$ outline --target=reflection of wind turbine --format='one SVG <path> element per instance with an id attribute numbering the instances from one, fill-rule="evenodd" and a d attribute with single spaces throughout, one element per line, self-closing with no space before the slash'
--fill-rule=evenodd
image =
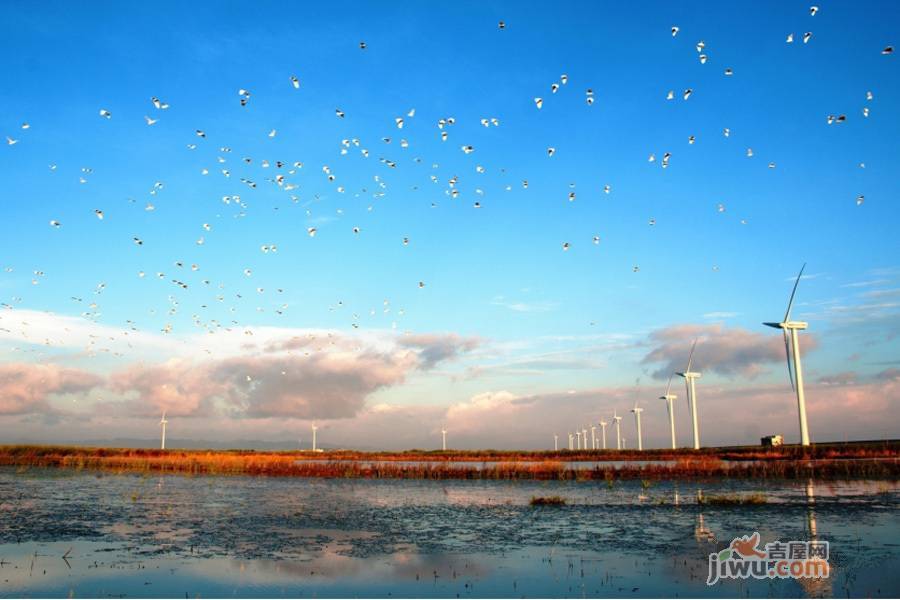
<path id="1" fill-rule="evenodd" d="M 637 435 L 637 448 L 640 452 L 642 449 L 641 417 L 640 413 L 644 410 L 638 407 L 637 399 L 634 406 L 631 410 L 635 415 Z"/>
<path id="2" fill-rule="evenodd" d="M 695 379 L 700 378 L 702 373 L 691 371 L 692 361 L 694 352 L 696 345 L 696 339 L 692 346 L 686 371 L 675 373 L 685 379 L 692 422 L 693 440 L 693 445 L 694 449 L 700 449 L 699 430 L 697 412 L 697 406 L 695 384 Z"/>
<path id="3" fill-rule="evenodd" d="M 160 422 L 161 428 L 161 449 L 165 451 L 166 430 L 166 426 L 168 422 L 166 419 L 166 411 L 164 411 Z"/>
<path id="4" fill-rule="evenodd" d="M 703 513 L 702 512 L 698 514 L 698 520 L 695 529 L 695 538 L 697 541 L 714 542 L 716 538 L 715 534 L 706 526 Z"/>
<path id="5" fill-rule="evenodd" d="M 804 264 L 800 271 L 795 282 L 784 319 L 779 323 L 765 321 L 764 325 L 774 328 L 779 328 L 783 330 L 788 371 L 792 386 L 796 392 L 797 398 L 801 440 L 801 445 L 806 446 L 811 445 L 808 431 L 799 345 L 798 330 L 806 330 L 809 323 L 800 321 L 791 321 L 790 314 L 796 290 L 806 265 Z M 792 356 L 794 368 L 793 374 L 791 368 Z"/>
<path id="6" fill-rule="evenodd" d="M 445 451 L 447 450 L 447 445 L 446 440 L 447 430 L 442 428 L 441 432 L 442 434 L 442 450 Z"/>
<path id="7" fill-rule="evenodd" d="M 312 429 L 312 450 L 313 452 L 317 452 L 317 431 L 318 427 L 314 422 L 311 427 Z"/>
<path id="8" fill-rule="evenodd" d="M 608 423 L 602 420 L 599 423 L 601 428 L 602 438 L 602 449 L 607 449 L 606 436 L 606 428 Z"/>
<path id="9" fill-rule="evenodd" d="M 808 507 L 808 519 L 809 535 L 811 540 L 815 540 L 817 537 L 817 526 L 814 505 L 815 507 L 815 492 L 813 480 L 809 479 L 806 486 L 806 495 Z"/>
<path id="10" fill-rule="evenodd" d="M 674 409 L 673 402 L 678 397 L 674 394 L 670 394 L 670 388 L 672 376 L 670 374 L 665 394 L 660 399 L 666 400 L 667 406 L 667 410 L 669 418 L 671 438 L 671 443 L 672 449 L 676 449 L 675 423 L 674 422 Z"/>
<path id="11" fill-rule="evenodd" d="M 623 418 L 617 415 L 616 411 L 614 411 L 614 416 L 613 418 L 616 430 L 617 444 L 617 450 L 622 450 L 622 442 L 620 428 L 620 423 Z"/>
<path id="12" fill-rule="evenodd" d="M 834 566 L 822 565 L 821 575 L 815 575 L 798 579 L 806 597 L 833 597 L 833 581 L 835 577 L 835 571 Z M 810 541 L 818 542 L 818 536 L 815 509 L 815 495 L 814 480 L 808 479 L 806 486 L 808 537 Z M 808 556 L 813 563 L 820 563 L 827 559 L 819 557 Z"/>

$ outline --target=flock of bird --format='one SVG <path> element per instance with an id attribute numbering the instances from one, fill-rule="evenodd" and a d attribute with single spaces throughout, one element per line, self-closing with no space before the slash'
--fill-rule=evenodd
<path id="1" fill-rule="evenodd" d="M 245 218 L 251 214 L 251 201 L 248 197 L 264 183 L 304 209 L 307 217 L 313 217 L 313 206 L 319 198 L 301 199 L 299 177 L 306 167 L 303 161 L 286 159 L 265 159 L 246 156 L 236 160 L 231 145 L 220 145 L 216 152 L 216 166 L 198 165 L 201 178 L 216 174 L 230 182 L 237 180 L 241 188 L 221 197 L 221 203 L 235 210 L 234 218 Z M 176 258 L 167 266 L 159 265 L 150 273 L 141 270 L 135 274 L 139 278 L 155 278 L 173 285 L 165 306 L 150 313 L 173 316 L 179 313 L 182 300 L 178 294 L 198 286 L 213 291 L 192 316 L 193 325 L 206 332 L 244 328 L 246 335 L 253 335 L 250 317 L 238 318 L 243 294 L 225 295 L 225 281 L 215 281 L 195 274 L 202 271 L 201 264 Z M 373 200 L 367 211 L 374 211 L 376 202 L 387 194 L 390 170 L 400 169 L 404 161 L 388 158 L 386 150 L 377 162 L 389 171 L 380 169 L 372 175 L 373 186 L 360 187 L 355 195 L 368 194 Z M 412 162 L 432 166 L 427 182 L 440 186 L 448 199 L 460 198 L 460 178 L 457 174 L 442 180 L 438 164 L 416 156 Z M 354 152 L 366 159 L 381 154 L 358 138 L 336 139 L 336 162 Z M 549 96 L 533 96 L 534 110 L 541 111 L 552 106 L 554 98 L 572 86 L 568 73 L 549 84 Z M 142 116 L 147 127 L 156 127 L 175 106 L 157 96 L 149 96 L 148 114 Z M 71 300 L 86 307 L 81 317 L 98 322 L 102 314 L 99 298 L 107 285 L 101 281 L 91 291 L 98 299 L 86 303 L 79 291 L 71 295 Z M 339 177 L 339 169 L 328 163 L 315 168 L 338 195 L 352 191 Z M 403 136 L 418 117 L 414 107 L 400 114 L 387 118 L 397 136 Z M 440 141 L 448 142 L 457 123 L 455 116 L 445 114 L 432 122 Z M 288 288 L 285 282 L 271 288 L 255 287 L 260 297 L 275 293 L 274 312 L 284 316 L 290 305 L 277 299 Z M 686 86 L 682 89 L 661 90 L 661 102 L 689 102 L 698 90 Z M 210 300 L 219 304 L 232 303 L 228 308 L 233 318 L 227 322 L 204 317 L 202 311 L 210 306 Z M 191 139 L 184 145 L 189 152 L 195 151 L 215 136 L 198 128 L 186 133 Z M 163 181 L 155 181 L 150 187 L 142 210 L 152 213 L 165 185 Z M 22 122 L 20 133 L 5 135 L 9 147 L 28 144 L 32 123 Z M 646 160 L 666 169 L 673 165 L 673 150 L 651 151 Z M 390 134 L 379 140 L 379 148 L 409 149 L 414 144 L 405 136 L 395 141 Z M 197 225 L 195 244 L 202 247 L 215 230 L 211 219 Z M 284 74 L 285 93 L 298 93 L 304 86 L 298 74 Z M 91 339 L 88 350 L 92 355 L 101 352 L 122 353 L 105 345 L 108 340 Z M 275 254 L 286 245 L 278 240 L 266 240 L 258 246 L 262 254 Z M 240 88 L 233 100 L 242 107 L 250 106 L 254 97 L 252 90 Z M 503 128 L 500 116 L 487 114 L 477 121 L 486 129 Z M 568 444 L 587 448 L 587 428 L 569 435 Z M 710 62 L 709 50 L 702 39 L 695 44 L 697 60 L 704 65 Z M 108 121 L 119 118 L 109 107 L 100 107 L 93 117 Z M 605 446 L 606 421 L 599 421 L 603 442 L 599 442 L 591 425 L 591 447 Z M 92 167 L 82 167 L 77 174 L 79 184 L 88 185 L 93 175 Z M 840 126 L 849 119 L 845 114 L 829 114 L 824 121 L 829 125 Z M 47 278 L 43 268 L 33 268 L 30 276 L 32 285 L 38 285 Z M 46 221 L 54 230 L 68 227 L 60 217 L 49 214 Z M 458 146 L 464 155 L 477 155 L 477 146 L 465 140 Z M 104 207 L 93 207 L 92 213 L 98 221 L 108 222 L 108 214 Z M 596 97 L 594 89 L 587 87 L 583 93 L 586 106 L 594 106 Z M 481 209 L 485 191 L 477 186 L 472 208 Z M 25 301 L 20 295 L 2 303 L 3 308 L 13 309 Z M 312 223 L 305 230 L 310 239 L 326 233 Z M 145 247 L 144 237 L 137 233 L 130 237 L 135 247 Z M 166 335 L 176 330 L 171 321 L 161 324 L 160 331 Z M 798 36 L 802 44 L 810 44 L 814 33 L 807 31 Z M 358 311 L 350 320 L 353 328 L 359 328 L 363 320 Z M 359 224 L 347 228 L 352 236 L 363 235 L 363 229 Z M 8 332 L 14 323 L 8 318 L 0 321 L 0 328 Z M 733 66 L 723 69 L 723 77 L 738 77 Z M 557 153 L 556 146 L 546 146 L 546 157 L 552 159 Z M 409 283 L 421 289 L 427 284 L 424 278 L 417 278 Z M 334 118 L 345 119 L 348 115 L 339 107 L 335 107 Z M 561 251 L 571 250 L 573 241 L 560 240 Z M 136 319 L 128 319 L 128 331 L 139 331 Z M 476 163 L 473 170 L 479 175 L 491 167 Z M 683 35 L 679 26 L 671 26 L 670 33 L 673 38 Z M 567 200 L 576 201 L 575 185 L 570 185 Z M 641 408 L 632 408 L 639 432 Z M 396 240 L 405 248 L 411 243 L 408 235 Z M 612 194 L 612 184 L 604 183 L 600 189 L 606 194 Z M 795 32 L 786 34 L 785 44 L 795 43 Z M 588 240 L 595 245 L 601 244 L 601 236 L 597 233 Z M 241 270 L 246 279 L 254 276 L 250 267 Z M 620 416 L 616 414 L 612 417 L 618 436 Z M 382 313 L 391 313 L 390 301 L 385 300 Z M 815 18 L 820 8 L 812 5 L 808 14 Z M 31 340 L 35 344 L 53 345 L 52 340 Z M 891 56 L 894 47 L 888 45 L 880 52 Z M 754 157 L 753 147 L 747 147 L 744 153 L 748 158 Z M 500 21 L 497 28 L 502 32 L 508 28 L 507 22 Z M 278 131 L 274 127 L 266 134 L 270 138 L 277 137 Z M 870 116 L 870 106 L 863 106 L 863 118 Z M 696 143 L 696 136 L 690 135 L 686 141 L 690 146 Z M 48 170 L 58 172 L 58 164 L 50 162 Z M 329 310 L 340 309 L 344 301 L 337 301 Z M 361 40 L 359 50 L 365 53 L 369 46 Z M 874 100 L 873 92 L 867 91 L 865 97 L 867 102 Z M 21 324 L 23 335 L 28 339 L 27 324 Z M 731 137 L 731 129 L 722 129 L 723 137 Z M 717 212 L 726 212 L 725 204 L 716 205 Z M 526 190 L 530 183 L 524 178 L 520 186 Z M 514 184 L 506 182 L 504 190 L 511 191 Z M 5 266 L 5 273 L 13 273 L 14 266 Z M 865 198 L 859 194 L 855 203 L 862 204 Z M 640 265 L 630 265 L 632 271 L 639 272 Z M 767 167 L 775 169 L 777 163 L 770 161 Z M 249 172 L 255 168 L 260 180 Z M 650 216 L 648 223 L 652 227 L 656 221 Z M 256 313 L 267 309 L 257 305 Z M 642 443 L 638 433 L 638 447 Z"/>

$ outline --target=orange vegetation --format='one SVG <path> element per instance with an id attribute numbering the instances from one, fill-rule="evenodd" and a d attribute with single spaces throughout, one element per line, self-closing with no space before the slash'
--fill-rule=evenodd
<path id="1" fill-rule="evenodd" d="M 54 467 L 122 471 L 317 477 L 449 479 L 523 479 L 556 480 L 663 479 L 717 477 L 754 478 L 850 478 L 897 479 L 900 475 L 900 442 L 819 445 L 807 448 L 791 447 L 764 449 L 758 447 L 692 450 L 536 452 L 466 451 L 429 452 L 421 451 L 363 453 L 352 451 L 336 451 L 321 453 L 297 451 L 123 449 L 45 446 L 0 446 L 0 465 L 27 467 Z M 569 461 L 607 461 L 585 468 L 575 468 Z"/>

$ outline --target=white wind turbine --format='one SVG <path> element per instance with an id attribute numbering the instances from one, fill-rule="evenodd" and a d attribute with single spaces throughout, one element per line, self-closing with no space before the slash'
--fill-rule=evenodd
<path id="1" fill-rule="evenodd" d="M 164 411 L 160 422 L 161 428 L 161 449 L 165 451 L 166 431 L 166 426 L 168 422 L 166 419 L 166 411 Z"/>
<path id="2" fill-rule="evenodd" d="M 641 421 L 641 413 L 643 409 L 638 407 L 637 399 L 634 406 L 631 411 L 635 416 L 637 435 L 637 448 L 640 452 L 642 449 L 642 444 Z"/>
<path id="3" fill-rule="evenodd" d="M 318 427 L 314 422 L 311 426 L 312 430 L 312 451 L 317 453 L 317 431 Z"/>
<path id="4" fill-rule="evenodd" d="M 670 394 L 670 388 L 672 376 L 671 374 L 667 384 L 665 395 L 659 398 L 666 401 L 670 427 L 672 449 L 676 449 L 675 423 L 674 418 L 674 407 L 673 403 L 678 397 L 674 394 Z"/>
<path id="5" fill-rule="evenodd" d="M 792 387 L 796 392 L 798 405 L 801 445 L 808 446 L 810 442 L 807 422 L 799 343 L 798 330 L 805 330 L 808 326 L 807 322 L 791 320 L 790 315 L 796 291 L 806 265 L 804 264 L 800 271 L 795 282 L 784 319 L 781 323 L 768 322 L 762 323 L 767 326 L 783 330 L 788 371 Z M 792 356 L 794 372 L 791 372 Z"/>
<path id="6" fill-rule="evenodd" d="M 599 423 L 601 428 L 602 444 L 602 449 L 607 449 L 606 436 L 606 428 L 608 423 L 602 420 Z"/>
<path id="7" fill-rule="evenodd" d="M 445 451 L 447 450 L 447 445 L 446 440 L 447 430 L 443 427 L 441 431 L 442 435 L 442 450 Z"/>
<path id="8" fill-rule="evenodd" d="M 620 429 L 620 423 L 623 417 L 618 416 L 614 409 L 614 415 L 613 419 L 615 426 L 616 430 L 617 444 L 617 450 L 622 450 L 622 441 Z"/>
<path id="9" fill-rule="evenodd" d="M 700 449 L 699 429 L 697 413 L 697 406 L 695 384 L 695 380 L 701 377 L 701 373 L 691 371 L 692 361 L 695 348 L 697 343 L 695 339 L 692 347 L 687 367 L 685 371 L 675 373 L 685 379 L 692 422 L 693 440 L 693 449 Z"/>

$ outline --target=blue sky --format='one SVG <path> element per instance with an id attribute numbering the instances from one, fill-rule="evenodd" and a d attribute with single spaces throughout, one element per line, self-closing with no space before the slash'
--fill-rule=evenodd
<path id="1" fill-rule="evenodd" d="M 122 352 L 86 352 L 63 334 L 50 347 L 26 333 L 37 317 L 72 317 L 88 324 L 187 342 L 211 330 L 268 328 L 290 338 L 312 329 L 342 336 L 441 335 L 476 341 L 374 388 L 344 418 L 360 418 L 377 405 L 445 408 L 483 394 L 536 395 L 661 386 L 660 364 L 645 361 L 669 329 L 683 333 L 683 355 L 694 336 L 750 331 L 749 346 L 781 342 L 759 324 L 782 316 L 794 274 L 805 261 L 809 277 L 801 283 L 794 317 L 809 319 L 814 348 L 803 364 L 814 378 L 850 372 L 858 386 L 884 379 L 900 354 L 900 254 L 896 235 L 900 81 L 896 57 L 881 50 L 898 42 L 899 7 L 888 3 L 824 3 L 813 17 L 807 3 L 765 2 L 745 6 L 657 3 L 346 3 L 338 7 L 308 3 L 42 4 L 7 2 L 0 11 L 6 92 L 0 95 L 0 134 L 18 141 L 1 149 L 2 203 L 0 298 L 29 324 L 7 328 L 0 355 L 8 363 L 63 366 L 103 377 L 140 365 L 174 360 L 164 343 Z M 717 352 L 709 350 L 711 386 L 786 385 L 784 366 L 764 352 L 757 369 L 714 368 Z M 57 397 L 62 388 L 7 409 L 0 431 L 33 421 L 37 438 L 51 433 L 48 416 L 75 410 Z M 83 392 L 82 406 L 137 397 L 138 406 L 158 408 L 152 394 L 102 385 Z M 219 342 L 214 333 L 177 359 L 199 365 Z M 317 418 L 314 399 L 305 398 L 297 418 Z M 88 422 L 67 436 L 94 435 L 100 426 Z M 268 182 L 279 172 L 296 190 Z M 829 115 L 847 115 L 846 123 L 827 125 Z M 154 95 L 171 106 L 161 111 L 149 102 Z M 238 89 L 250 90 L 247 106 L 240 106 Z M 342 139 L 361 141 L 341 155 Z M 482 118 L 498 118 L 499 126 L 482 127 Z M 453 117 L 455 124 L 439 130 L 438 120 Z"/>

